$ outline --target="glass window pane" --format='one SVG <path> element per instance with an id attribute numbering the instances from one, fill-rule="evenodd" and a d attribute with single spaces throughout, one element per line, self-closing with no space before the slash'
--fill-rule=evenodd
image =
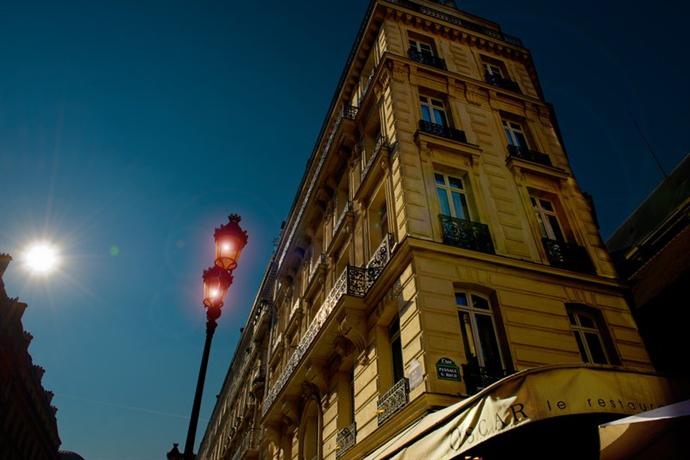
<path id="1" fill-rule="evenodd" d="M 461 179 L 459 178 L 448 176 L 449 185 L 452 187 L 460 189 L 463 189 L 463 183 Z"/>
<path id="2" fill-rule="evenodd" d="M 544 238 L 550 238 L 546 231 L 546 230 L 541 214 L 537 212 L 536 215 L 539 226 L 540 227 L 541 235 Z"/>
<path id="3" fill-rule="evenodd" d="M 456 304 L 459 305 L 464 306 L 468 306 L 467 296 L 466 293 L 462 292 L 456 292 L 455 295 Z"/>
<path id="4" fill-rule="evenodd" d="M 556 240 L 561 241 L 565 241 L 564 237 L 557 219 L 556 216 L 552 215 L 548 215 L 547 217 L 549 221 L 550 226 L 553 231 Z"/>
<path id="5" fill-rule="evenodd" d="M 472 302 L 474 307 L 477 308 L 486 309 L 484 310 L 489 310 L 489 304 L 488 300 L 482 297 L 476 295 L 472 295 Z"/>
<path id="6" fill-rule="evenodd" d="M 441 185 L 445 185 L 445 183 L 444 176 L 441 174 L 435 174 L 435 177 L 436 183 Z"/>
<path id="7" fill-rule="evenodd" d="M 404 377 L 403 363 L 402 348 L 401 342 L 399 337 L 391 343 L 392 351 L 394 381 L 396 382 Z"/>
<path id="8" fill-rule="evenodd" d="M 482 357 L 484 362 L 484 366 L 490 371 L 497 371 L 502 369 L 502 366 L 496 333 L 494 328 L 492 319 L 490 315 L 477 314 L 476 319 L 478 330 L 478 336 L 481 348 Z"/>
<path id="9" fill-rule="evenodd" d="M 584 362 L 588 363 L 591 362 L 587 353 L 585 349 L 579 332 L 575 331 L 574 332 L 574 333 L 580 354 Z"/>
<path id="10" fill-rule="evenodd" d="M 596 324 L 593 318 L 588 315 L 579 312 L 578 316 L 580 321 L 580 325 L 584 327 L 593 328 L 597 328 Z"/>
<path id="11" fill-rule="evenodd" d="M 435 107 L 433 111 L 434 113 L 434 122 L 441 125 L 446 126 L 447 126 L 447 122 L 445 113 L 441 110 L 436 108 Z"/>
<path id="12" fill-rule="evenodd" d="M 585 338 L 587 342 L 588 347 L 590 351 L 593 362 L 599 364 L 607 364 L 608 362 L 599 335 L 595 333 L 585 333 Z"/>
<path id="13" fill-rule="evenodd" d="M 431 114 L 427 105 L 421 105 L 421 113 L 423 121 L 432 122 Z"/>
<path id="14" fill-rule="evenodd" d="M 459 315 L 461 332 L 464 350 L 467 358 L 468 362 L 473 358 L 477 359 L 477 355 L 474 342 L 474 336 L 472 330 L 469 313 L 461 311 L 460 310 Z"/>
<path id="15" fill-rule="evenodd" d="M 553 207 L 552 204 L 549 200 L 541 199 L 539 200 L 542 208 L 548 211 L 553 211 Z"/>
<path id="16" fill-rule="evenodd" d="M 506 137 L 508 141 L 509 145 L 517 145 L 516 140 L 515 140 L 511 130 L 509 128 L 505 127 L 504 129 Z"/>
<path id="17" fill-rule="evenodd" d="M 455 191 L 451 193 L 453 204 L 453 209 L 455 213 L 455 217 L 462 219 L 468 219 L 469 217 L 467 211 L 467 207 L 466 200 L 463 194 Z"/>
<path id="18" fill-rule="evenodd" d="M 438 195 L 441 213 L 448 216 L 452 216 L 451 212 L 446 191 L 441 188 L 437 188 L 437 193 Z"/>
<path id="19" fill-rule="evenodd" d="M 528 148 L 528 144 L 525 137 L 523 133 L 519 132 L 515 132 L 514 134 L 516 139 L 517 145 L 522 148 L 526 149 Z"/>

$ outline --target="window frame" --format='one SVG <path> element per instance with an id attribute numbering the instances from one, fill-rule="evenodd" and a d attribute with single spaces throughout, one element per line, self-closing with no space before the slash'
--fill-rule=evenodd
<path id="1" fill-rule="evenodd" d="M 555 241 L 568 242 L 566 235 L 565 228 L 561 221 L 556 200 L 550 197 L 543 196 L 530 191 L 529 195 L 532 211 L 537 221 L 541 237 Z M 560 239 L 558 236 L 549 217 L 553 217 L 560 233 Z M 545 209 L 541 200 L 550 203 L 552 210 Z"/>
<path id="2" fill-rule="evenodd" d="M 466 174 L 449 174 L 442 171 L 434 170 L 434 185 L 436 192 L 436 199 L 438 202 L 441 214 L 448 215 L 454 218 L 461 219 L 473 222 L 474 218 L 470 203 L 470 195 L 468 192 L 468 182 Z M 458 216 L 453 197 L 453 193 L 458 193 L 461 197 L 461 207 L 464 203 L 464 212 L 467 216 Z M 439 197 L 439 190 L 445 192 L 448 206 L 450 213 L 444 214 L 443 205 Z M 459 188 L 453 186 L 450 179 L 454 179 L 459 180 L 463 187 Z M 444 184 L 438 182 L 439 175 L 443 178 Z"/>
<path id="3" fill-rule="evenodd" d="M 474 349 L 476 353 L 477 365 L 481 368 L 488 368 L 486 360 L 487 358 L 486 353 L 482 348 L 481 340 L 476 315 L 490 317 L 496 349 L 498 353 L 499 367 L 501 371 L 507 370 L 508 366 L 504 353 L 503 346 L 499 329 L 499 322 L 496 316 L 491 298 L 487 295 L 472 289 L 456 288 L 454 294 L 456 298 L 455 305 L 460 324 L 462 345 L 467 355 L 465 334 L 463 328 L 463 323 L 460 314 L 465 312 L 469 315 L 472 338 Z M 472 297 L 478 297 L 486 301 L 488 308 L 486 309 L 474 306 L 475 301 Z M 457 294 L 464 294 L 467 301 L 468 305 L 462 305 L 457 302 Z M 469 363 L 470 356 L 465 356 Z"/>
<path id="4" fill-rule="evenodd" d="M 566 311 L 570 330 L 575 338 L 578 350 L 583 362 L 590 364 L 615 365 L 620 365 L 620 359 L 613 342 L 602 314 L 600 310 L 585 305 L 577 304 L 566 304 Z M 595 361 L 585 334 L 596 334 L 600 347 L 606 362 L 603 363 Z M 595 327 L 583 326 L 580 316 L 588 317 Z M 576 324 L 572 324 L 574 319 Z"/>
<path id="5" fill-rule="evenodd" d="M 503 130 L 509 145 L 529 150 L 531 148 L 526 129 L 523 123 L 518 121 L 504 118 L 501 118 Z M 524 141 L 524 145 L 521 145 L 516 134 L 516 133 L 521 136 Z"/>
<path id="6" fill-rule="evenodd" d="M 446 101 L 441 98 L 436 97 L 423 93 L 419 93 L 419 102 L 421 119 L 427 122 L 446 127 L 451 127 L 451 120 L 449 116 L 449 106 L 448 109 Z M 436 110 L 442 113 L 442 120 L 437 120 Z M 428 115 L 429 113 L 428 120 L 425 116 L 424 108 L 426 108 Z"/>
<path id="7" fill-rule="evenodd" d="M 437 56 L 434 40 L 431 38 L 419 36 L 408 36 L 408 49 L 413 49 L 419 53 L 423 55 Z"/>

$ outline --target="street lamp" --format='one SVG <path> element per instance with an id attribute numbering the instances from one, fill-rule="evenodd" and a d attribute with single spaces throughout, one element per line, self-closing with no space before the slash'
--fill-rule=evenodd
<path id="1" fill-rule="evenodd" d="M 190 422 L 183 455 L 179 452 L 178 445 L 174 444 L 173 448 L 167 455 L 168 460 L 194 460 L 195 456 L 193 452 L 200 408 L 211 343 L 224 302 L 227 292 L 233 281 L 232 271 L 236 268 L 241 252 L 247 243 L 248 237 L 247 232 L 239 227 L 240 216 L 234 214 L 229 217 L 229 222 L 216 229 L 214 235 L 216 250 L 216 258 L 213 266 L 203 272 L 203 303 L 206 309 L 207 318 L 205 343 L 197 383 Z"/>

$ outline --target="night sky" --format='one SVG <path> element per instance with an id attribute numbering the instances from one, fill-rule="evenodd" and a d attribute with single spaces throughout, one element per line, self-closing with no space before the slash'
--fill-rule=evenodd
<path id="1" fill-rule="evenodd" d="M 146 460 L 162 458 L 173 442 L 184 443 L 204 336 L 204 313 L 201 303 L 201 271 L 213 262 L 212 230 L 234 212 L 240 213 L 250 236 L 214 340 L 197 438 L 199 443 L 281 224 L 285 219 L 368 1 L 337 2 L 125 1 L 34 1 L 0 2 L 0 250 L 17 256 L 34 239 L 48 239 L 60 246 L 64 259 L 60 272 L 46 279 L 28 276 L 17 260 L 4 276 L 8 293 L 29 303 L 23 326 L 35 336 L 30 348 L 35 362 L 45 367 L 44 386 L 54 391 L 63 448 L 78 451 L 89 460 Z M 690 151 L 690 81 L 686 33 L 690 7 L 686 2 L 575 1 L 461 1 L 467 11 L 499 22 L 505 32 L 521 37 L 533 54 L 547 99 L 555 105 L 569 157 L 582 189 L 595 197 L 603 237 L 608 236 L 662 178 L 635 125 L 635 120 L 668 171 Z"/>

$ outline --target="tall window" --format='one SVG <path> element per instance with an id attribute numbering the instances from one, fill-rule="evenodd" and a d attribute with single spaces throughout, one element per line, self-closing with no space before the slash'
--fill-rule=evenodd
<path id="1" fill-rule="evenodd" d="M 619 361 L 616 355 L 609 337 L 606 333 L 603 319 L 598 311 L 583 306 L 573 305 L 567 305 L 567 311 L 570 323 L 570 327 L 575 337 L 583 361 L 587 363 L 606 364 L 618 364 Z"/>
<path id="2" fill-rule="evenodd" d="M 435 178 L 437 194 L 442 214 L 466 220 L 470 220 L 470 215 L 465 184 L 462 178 L 456 176 L 452 176 L 439 173 L 435 173 Z"/>
<path id="3" fill-rule="evenodd" d="M 488 371 L 489 375 L 499 375 L 503 369 L 503 362 L 499 345 L 496 327 L 489 300 L 483 295 L 469 291 L 458 291 L 455 295 L 459 318 L 463 345 L 468 363 L 484 368 Z"/>
<path id="4" fill-rule="evenodd" d="M 527 150 L 529 147 L 525 133 L 523 128 L 521 124 L 517 122 L 513 121 L 506 120 L 502 120 L 502 122 L 505 134 L 508 141 L 508 144 L 514 146 Z"/>
<path id="5" fill-rule="evenodd" d="M 433 56 L 435 55 L 434 51 L 433 42 L 429 39 L 423 39 L 417 38 L 415 39 L 409 39 L 409 43 L 410 49 L 418 52 L 425 55 L 429 55 Z"/>
<path id="6" fill-rule="evenodd" d="M 424 95 L 420 95 L 420 107 L 422 120 L 444 126 L 448 126 L 448 118 L 446 114 L 445 104 L 442 100 Z"/>
<path id="7" fill-rule="evenodd" d="M 388 331 L 392 354 L 393 378 L 394 383 L 400 381 L 404 376 L 402 348 L 400 333 L 400 320 L 398 315 L 396 315 L 389 325 Z"/>
<path id="8" fill-rule="evenodd" d="M 560 241 L 565 241 L 564 235 L 554 203 L 549 199 L 539 196 L 531 195 L 530 198 L 540 229 L 543 238 Z"/>

